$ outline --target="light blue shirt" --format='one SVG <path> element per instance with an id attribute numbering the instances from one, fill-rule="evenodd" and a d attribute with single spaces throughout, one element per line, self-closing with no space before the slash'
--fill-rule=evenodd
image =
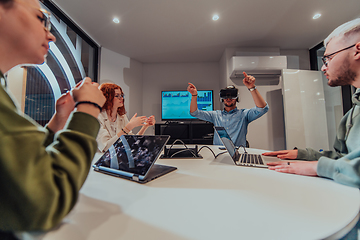
<path id="1" fill-rule="evenodd" d="M 267 112 L 269 108 L 268 104 L 263 108 L 256 107 L 249 109 L 240 109 L 240 110 L 236 108 L 228 112 L 224 110 L 209 111 L 197 110 L 189 115 L 199 119 L 207 121 L 212 123 L 216 126 L 224 127 L 230 136 L 232 140 L 236 146 L 246 146 L 247 127 L 249 123 L 255 120 L 263 115 Z M 223 145 L 220 139 L 214 132 L 213 145 Z"/>

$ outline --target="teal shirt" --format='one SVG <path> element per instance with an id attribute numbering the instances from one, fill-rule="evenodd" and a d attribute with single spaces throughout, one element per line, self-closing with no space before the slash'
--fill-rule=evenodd
<path id="1" fill-rule="evenodd" d="M 0 85 L 0 210 L 0 239 L 6 232 L 40 230 L 48 230 L 60 222 L 74 206 L 78 197 L 78 193 L 86 178 L 93 158 L 97 148 L 96 138 L 99 128 L 99 124 L 96 118 L 85 113 L 77 112 L 72 113 L 64 129 L 55 134 L 44 128 L 28 117 L 23 115 L 18 109 L 4 87 Z"/>
<path id="2" fill-rule="evenodd" d="M 360 188 L 360 89 L 358 89 L 351 99 L 354 105 L 343 117 L 338 128 L 333 151 L 327 151 L 320 153 L 310 148 L 304 149 L 299 149 L 297 159 L 312 160 L 318 160 L 317 173 L 319 176 L 329 178 L 339 183 L 355 187 Z"/>

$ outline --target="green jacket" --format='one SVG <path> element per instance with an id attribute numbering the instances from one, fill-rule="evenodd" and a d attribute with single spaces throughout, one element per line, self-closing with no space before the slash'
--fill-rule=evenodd
<path id="1" fill-rule="evenodd" d="M 2 85 L 0 91 L 0 240 L 5 232 L 39 230 L 48 230 L 60 222 L 74 206 L 78 197 L 78 193 L 86 178 L 90 168 L 92 160 L 97 149 L 96 137 L 99 129 L 98 120 L 92 116 L 81 112 L 72 113 L 64 129 L 55 134 L 48 128 L 44 128 L 28 117 L 23 115 L 16 107 L 13 101 Z"/>
<path id="2" fill-rule="evenodd" d="M 352 98 L 354 106 L 343 117 L 338 128 L 333 151 L 325 151 L 321 153 L 309 148 L 303 149 L 299 149 L 297 159 L 310 160 L 318 160 L 317 173 L 319 176 L 329 178 L 335 181 L 343 184 L 360 188 L 360 89 L 358 89 Z"/>

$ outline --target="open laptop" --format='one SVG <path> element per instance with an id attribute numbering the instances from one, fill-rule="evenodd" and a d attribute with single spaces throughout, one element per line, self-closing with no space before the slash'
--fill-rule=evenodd
<path id="1" fill-rule="evenodd" d="M 214 126 L 214 130 L 221 140 L 226 149 L 232 158 L 235 164 L 239 166 L 255 167 L 268 168 L 268 167 L 266 163 L 269 162 L 279 161 L 280 160 L 274 157 L 263 156 L 260 154 L 251 154 L 247 153 L 245 147 L 244 148 L 244 152 L 242 153 L 241 154 L 234 144 L 229 135 L 224 127 L 218 127 Z"/>
<path id="2" fill-rule="evenodd" d="M 170 137 L 165 135 L 122 135 L 100 158 L 93 166 L 94 170 L 114 176 L 123 178 L 141 183 L 145 183 L 157 178 L 177 169 L 176 167 L 161 165 L 155 163 Z"/>

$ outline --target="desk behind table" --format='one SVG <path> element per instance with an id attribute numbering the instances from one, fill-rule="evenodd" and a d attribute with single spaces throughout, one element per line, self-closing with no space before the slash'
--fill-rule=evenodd
<path id="1" fill-rule="evenodd" d="M 80 193 L 80 197 L 76 206 L 57 229 L 40 235 L 42 239 L 140 239 L 281 239 L 322 239 L 332 235 L 345 233 L 351 229 L 346 227 L 351 221 L 356 222 L 360 204 L 360 195 L 358 189 L 338 184 L 331 180 L 317 177 L 309 177 L 279 173 L 266 169 L 235 166 L 228 154 L 222 154 L 216 160 L 209 150 L 204 149 L 200 152 L 204 159 L 158 159 L 159 164 L 177 166 L 177 170 L 146 184 L 141 184 L 91 171 Z M 259 153 L 264 151 L 249 148 L 248 153 Z M 216 146 L 210 146 L 216 154 L 222 151 Z M 95 162 L 99 155 L 94 158 Z"/>

